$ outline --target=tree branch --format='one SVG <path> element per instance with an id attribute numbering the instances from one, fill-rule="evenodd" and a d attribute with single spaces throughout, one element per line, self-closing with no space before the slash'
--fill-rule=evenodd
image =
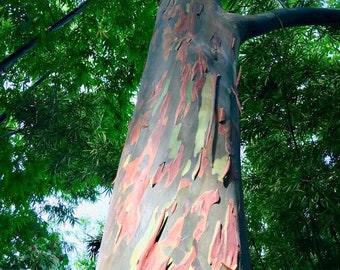
<path id="1" fill-rule="evenodd" d="M 0 139 L 4 138 L 8 138 L 16 134 L 21 132 L 21 130 L 19 129 L 17 130 L 13 130 L 10 132 L 6 134 L 0 136 Z"/>
<path id="2" fill-rule="evenodd" d="M 0 72 L 5 71 L 15 62 L 22 56 L 27 52 L 34 48 L 37 44 L 38 42 L 38 38 L 34 37 L 27 43 L 18 49 L 10 55 L 0 62 Z M 66 24 L 73 19 L 73 18 L 84 10 L 84 8 L 90 4 L 91 0 L 89 0 L 84 2 L 67 14 L 65 16 L 55 23 L 46 31 L 46 35 L 51 33 L 57 30 Z"/>
<path id="3" fill-rule="evenodd" d="M 314 8 L 290 8 L 284 9 L 273 10 L 265 13 L 253 15 L 248 15 L 243 17 L 245 25 L 245 34 L 242 41 L 244 41 L 250 38 L 262 35 L 275 30 L 288 27 L 304 26 L 309 25 L 314 25 L 335 26 L 340 28 L 340 9 Z"/>
<path id="4" fill-rule="evenodd" d="M 6 112 L 2 112 L 4 113 L 0 114 L 0 124 L 5 120 L 7 116 Z"/>
<path id="5" fill-rule="evenodd" d="M 280 5 L 282 8 L 287 8 L 281 0 L 276 0 Z"/>
<path id="6" fill-rule="evenodd" d="M 32 84 L 33 85 L 28 88 L 31 89 L 32 89 L 40 85 L 51 73 L 50 71 L 47 71 L 45 74 L 40 77 L 37 81 Z"/>

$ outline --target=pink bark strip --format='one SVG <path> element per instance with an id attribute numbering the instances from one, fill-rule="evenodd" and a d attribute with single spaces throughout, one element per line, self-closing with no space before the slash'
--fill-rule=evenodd
<path id="1" fill-rule="evenodd" d="M 167 264 L 170 258 L 166 256 L 162 250 L 162 248 L 158 246 L 158 244 L 156 241 L 157 237 L 158 237 L 162 227 L 166 221 L 166 212 L 167 210 L 165 209 L 162 214 L 158 221 L 153 234 L 147 245 L 144 250 L 139 259 L 137 263 L 137 270 L 154 269 L 166 269 Z"/>

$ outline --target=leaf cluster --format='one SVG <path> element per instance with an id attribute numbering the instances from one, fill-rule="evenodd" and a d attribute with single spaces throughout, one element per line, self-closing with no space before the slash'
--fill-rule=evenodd
<path id="1" fill-rule="evenodd" d="M 0 229 L 1 231 L 0 240 L 2 244 L 0 248 L 1 259 L 0 262 L 0 269 L 66 269 L 68 262 L 67 252 L 72 248 L 66 243 L 64 243 L 57 232 L 51 232 L 48 227 L 48 224 L 39 217 L 36 212 L 26 206 L 15 207 L 13 204 L 9 209 L 6 205 L 1 205 L 0 209 L 1 213 L 0 218 Z"/>
<path id="2" fill-rule="evenodd" d="M 249 240 L 255 269 L 338 269 L 338 255 L 340 251 L 339 226 L 339 194 L 340 128 L 339 113 L 340 95 L 339 36 L 335 33 L 319 27 L 309 27 L 279 31 L 250 41 L 242 47 L 240 63 L 243 73 L 240 93 L 244 109 L 241 122 L 242 128 L 242 138 L 245 149 L 243 172 L 247 216 L 249 227 Z"/>
<path id="3" fill-rule="evenodd" d="M 37 39 L 37 45 L 22 56 L 8 69 L 0 73 L 0 183 L 0 217 L 5 220 L 3 229 L 6 240 L 2 243 L 13 243 L 9 248 L 15 254 L 31 254 L 23 247 L 29 247 L 31 242 L 43 239 L 52 243 L 53 234 L 48 232 L 48 227 L 42 220 L 43 214 L 58 222 L 70 221 L 75 222 L 73 209 L 82 200 L 94 201 L 99 194 L 98 186 L 109 192 L 117 169 L 121 150 L 124 144 L 128 123 L 133 107 L 132 100 L 137 88 L 152 31 L 156 6 L 155 1 L 91 1 L 87 7 L 67 24 L 52 32 L 47 31 L 54 23 L 77 7 L 78 1 L 8 1 L 4 0 L 0 8 L 0 60 L 16 52 L 30 40 Z M 41 235 L 27 237 L 29 229 L 32 225 L 39 226 Z M 18 263 L 17 267 L 21 269 L 26 268 Z M 32 252 L 30 258 L 35 258 Z"/>

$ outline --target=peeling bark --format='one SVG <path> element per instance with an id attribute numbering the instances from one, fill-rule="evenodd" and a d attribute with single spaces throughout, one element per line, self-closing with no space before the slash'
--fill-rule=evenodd
<path id="1" fill-rule="evenodd" d="M 225 24 L 223 11 L 212 1 L 164 1 L 159 9 L 155 32 L 151 42 L 149 56 L 143 77 L 136 107 L 115 183 L 115 187 L 110 210 L 111 214 L 106 225 L 103 244 L 97 269 L 108 269 L 113 266 L 117 269 L 188 269 L 192 267 L 199 269 L 220 269 L 224 267 L 232 269 L 249 262 L 246 241 L 241 242 L 238 230 L 242 224 L 242 235 L 246 235 L 244 221 L 239 220 L 243 215 L 239 162 L 239 109 L 237 105 L 235 93 L 237 76 L 236 63 L 240 37 L 236 28 Z M 228 185 L 224 184 L 228 177 Z"/>
<path id="2" fill-rule="evenodd" d="M 238 100 L 237 87 L 241 76 L 237 69 L 238 48 L 249 32 L 243 16 L 223 12 L 217 1 L 205 0 L 163 0 L 159 8 L 155 30 L 150 46 L 148 59 L 143 75 L 135 111 L 132 120 L 118 171 L 108 219 L 105 228 L 97 269 L 251 269 L 247 243 L 240 172 L 240 135 L 239 118 L 241 106 Z"/>

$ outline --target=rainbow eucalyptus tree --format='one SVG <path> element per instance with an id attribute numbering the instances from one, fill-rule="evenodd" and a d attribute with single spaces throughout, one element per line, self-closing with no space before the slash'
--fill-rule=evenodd
<path id="1" fill-rule="evenodd" d="M 138 99 L 121 159 L 105 229 L 98 262 L 96 269 L 251 269 L 247 241 L 240 169 L 240 128 L 239 119 L 241 107 L 238 97 L 238 88 L 241 72 L 237 65 L 239 47 L 246 40 L 280 28 L 314 24 L 321 25 L 340 25 L 340 10 L 303 8 L 274 10 L 264 14 L 244 16 L 223 11 L 218 0 L 163 0 L 160 5 L 139 92 Z"/>

